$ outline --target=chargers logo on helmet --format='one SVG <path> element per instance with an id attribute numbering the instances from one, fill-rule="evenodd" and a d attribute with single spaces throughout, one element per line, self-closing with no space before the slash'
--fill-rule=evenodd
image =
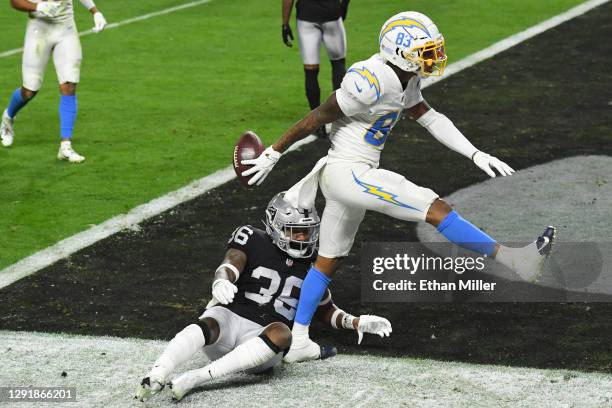
<path id="1" fill-rule="evenodd" d="M 423 14 L 413 11 L 400 13 L 392 17 L 382 26 L 379 37 L 379 44 L 382 57 L 404 71 L 418 73 L 426 76 L 435 75 L 442 75 L 447 61 L 444 46 L 444 38 L 433 21 Z"/>

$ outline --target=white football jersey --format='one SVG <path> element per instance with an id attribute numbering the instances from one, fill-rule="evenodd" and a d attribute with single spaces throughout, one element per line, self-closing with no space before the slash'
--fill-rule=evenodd
<path id="1" fill-rule="evenodd" d="M 333 122 L 330 139 L 332 144 L 328 154 L 329 161 L 343 160 L 366 162 L 374 167 L 378 166 L 380 155 L 390 131 L 400 118 L 403 110 L 415 105 L 423 100 L 420 89 L 421 84 L 419 76 L 412 77 L 404 90 L 397 76 L 391 67 L 387 65 L 378 53 L 366 60 L 358 62 L 352 65 L 344 77 L 340 88 L 336 92 L 337 101 L 345 117 Z"/>
<path id="2" fill-rule="evenodd" d="M 29 13 L 30 17 L 38 19 L 49 22 L 58 23 L 62 23 L 71 22 L 74 20 L 73 1 L 71 0 L 61 0 L 64 6 L 61 12 L 55 17 L 51 18 L 44 16 L 37 12 L 33 12 Z M 34 3 L 39 3 L 48 0 L 28 0 Z"/>

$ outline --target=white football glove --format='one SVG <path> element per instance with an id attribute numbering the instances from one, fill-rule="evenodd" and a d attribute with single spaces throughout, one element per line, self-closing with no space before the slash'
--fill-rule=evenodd
<path id="1" fill-rule="evenodd" d="M 212 285 L 212 291 L 213 297 L 217 299 L 221 303 L 225 305 L 230 303 L 233 301 L 235 293 L 237 293 L 238 289 L 233 283 L 226 279 L 216 279 Z"/>
<path id="2" fill-rule="evenodd" d="M 366 333 L 376 334 L 383 338 L 386 336 L 388 337 L 392 331 L 392 327 L 390 322 L 385 318 L 373 315 L 361 315 L 359 318 L 359 322 L 357 330 L 358 338 L 358 344 L 360 344 L 363 338 L 363 334 Z"/>
<path id="3" fill-rule="evenodd" d="M 477 151 L 473 156 L 473 160 L 476 165 L 485 172 L 492 178 L 496 177 L 496 174 L 493 169 L 497 170 L 502 176 L 506 176 L 510 175 L 516 171 L 509 166 L 509 165 L 493 156 L 480 151 Z"/>
<path id="4" fill-rule="evenodd" d="M 59 15 L 64 9 L 64 5 L 62 1 L 51 0 L 42 2 L 37 3 L 36 7 L 36 11 L 39 15 L 50 18 L 53 18 Z"/>
<path id="5" fill-rule="evenodd" d="M 277 152 L 270 146 L 264 150 L 260 156 L 255 159 L 243 160 L 242 159 L 241 164 L 246 165 L 253 165 L 253 167 L 244 171 L 241 175 L 245 177 L 254 174 L 249 180 L 247 184 L 251 185 L 255 184 L 260 185 L 265 179 L 274 166 L 281 157 L 281 153 Z"/>
<path id="6" fill-rule="evenodd" d="M 98 11 L 93 16 L 94 22 L 94 26 L 91 30 L 95 33 L 99 33 L 103 31 L 107 24 L 107 22 L 102 13 Z"/>

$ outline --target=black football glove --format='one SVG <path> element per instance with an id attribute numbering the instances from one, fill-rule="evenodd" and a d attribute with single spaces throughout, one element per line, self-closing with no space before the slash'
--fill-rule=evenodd
<path id="1" fill-rule="evenodd" d="M 346 20 L 347 15 L 348 11 L 349 0 L 341 0 L 340 5 L 341 13 L 341 17 L 343 21 Z"/>
<path id="2" fill-rule="evenodd" d="M 286 24 L 282 24 L 282 39 L 286 46 L 291 47 L 292 47 L 292 42 L 294 39 L 290 25 Z"/>

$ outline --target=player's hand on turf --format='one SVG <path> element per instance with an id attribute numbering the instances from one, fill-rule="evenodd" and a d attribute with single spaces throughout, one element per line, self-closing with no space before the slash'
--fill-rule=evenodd
<path id="1" fill-rule="evenodd" d="M 235 294 L 238 290 L 236 286 L 233 283 L 226 279 L 216 279 L 213 283 L 212 287 L 212 291 L 213 297 L 217 299 L 220 303 L 226 305 L 232 302 Z"/>
<path id="2" fill-rule="evenodd" d="M 281 153 L 277 152 L 270 146 L 264 150 L 260 156 L 254 159 L 242 160 L 240 164 L 247 165 L 252 165 L 253 167 L 245 171 L 240 175 L 245 176 L 254 175 L 249 179 L 248 184 L 251 185 L 255 184 L 260 185 L 265 179 L 281 156 Z"/>
<path id="3" fill-rule="evenodd" d="M 60 14 L 64 10 L 64 5 L 61 1 L 49 0 L 49 1 L 37 3 L 36 7 L 36 11 L 45 17 L 53 18 Z"/>
<path id="4" fill-rule="evenodd" d="M 93 16 L 94 22 L 94 26 L 91 30 L 95 33 L 99 33 L 103 31 L 107 24 L 107 22 L 102 13 L 98 11 Z"/>
<path id="5" fill-rule="evenodd" d="M 479 151 L 474 154 L 473 159 L 474 163 L 491 177 L 493 178 L 497 176 L 494 170 L 497 170 L 502 176 L 506 176 L 510 175 L 516 171 L 509 166 L 509 165 L 493 156 L 480 151 Z"/>
<path id="6" fill-rule="evenodd" d="M 358 339 L 358 344 L 360 344 L 363 338 L 363 334 L 366 333 L 377 334 L 382 338 L 390 336 L 392 329 L 391 323 L 385 318 L 374 315 L 362 315 L 359 317 L 359 321 L 357 329 Z"/>
<path id="7" fill-rule="evenodd" d="M 283 24 L 282 27 L 282 39 L 286 46 L 291 47 L 292 47 L 292 42 L 294 39 L 291 28 L 288 24 Z"/>

